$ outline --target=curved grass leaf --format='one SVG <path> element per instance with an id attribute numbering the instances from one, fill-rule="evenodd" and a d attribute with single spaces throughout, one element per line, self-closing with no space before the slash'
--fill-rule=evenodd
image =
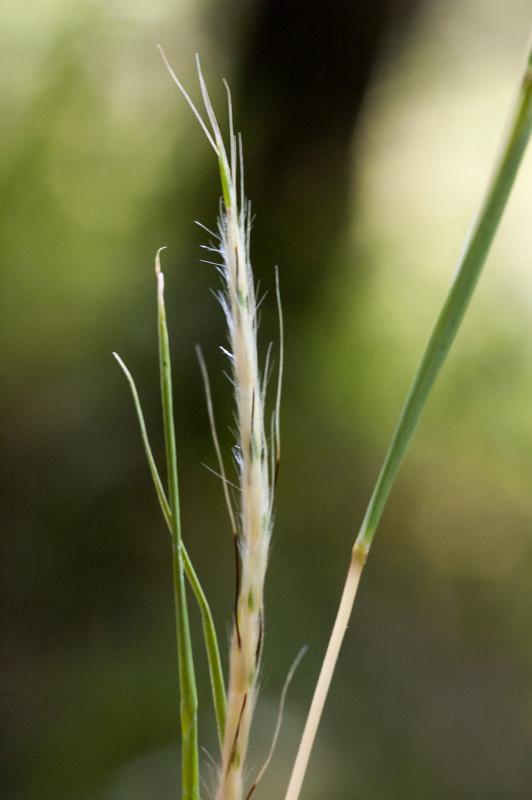
<path id="1" fill-rule="evenodd" d="M 200 613 L 207 657 L 213 702 L 215 711 L 219 741 L 222 746 L 225 724 L 226 703 L 225 686 L 218 641 L 211 610 L 197 574 L 183 542 L 182 549 L 184 570 L 196 600 Z M 155 461 L 149 440 L 139 395 L 133 377 L 123 361 L 117 353 L 113 353 L 129 384 L 136 412 L 145 453 L 154 486 L 162 513 L 170 533 L 172 534 L 172 515 L 166 495 Z"/>

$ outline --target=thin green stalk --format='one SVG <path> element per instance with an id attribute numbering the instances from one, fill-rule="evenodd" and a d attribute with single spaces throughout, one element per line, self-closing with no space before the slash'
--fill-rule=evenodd
<path id="1" fill-rule="evenodd" d="M 209 604 L 183 541 L 181 546 L 185 573 L 198 605 L 201 618 L 207 658 L 220 747 L 222 746 L 225 726 L 226 703 L 225 686 L 218 641 L 212 615 Z M 113 353 L 127 380 L 130 388 L 138 420 L 145 453 L 160 507 L 170 533 L 172 536 L 172 516 L 170 508 L 151 448 L 138 392 L 133 377 L 123 361 L 118 354 Z"/>
<path id="2" fill-rule="evenodd" d="M 170 353 L 164 299 L 164 277 L 160 269 L 158 251 L 156 261 L 158 309 L 159 351 L 162 406 L 166 455 L 169 505 L 171 513 L 172 532 L 173 576 L 176 619 L 182 742 L 182 800 L 199 800 L 199 767 L 197 710 L 198 704 L 184 575 L 177 464 L 173 411 L 172 383 Z"/>
<path id="3" fill-rule="evenodd" d="M 433 330 L 407 398 L 391 443 L 368 506 L 356 543 L 367 552 L 371 544 L 399 468 L 413 436 L 422 411 L 437 377 L 446 359 L 464 316 L 483 267 L 504 210 L 529 139 L 532 127 L 532 53 L 531 49 L 508 134 L 498 163 L 479 213 L 467 241 L 451 288 Z"/>
<path id="4" fill-rule="evenodd" d="M 409 446 L 428 397 L 455 338 L 478 280 L 501 218 L 528 142 L 532 127 L 532 49 L 529 44 L 526 65 L 502 150 L 484 200 L 466 243 L 452 284 L 427 345 L 406 401 L 353 548 L 349 569 L 338 612 L 311 705 L 289 784 L 285 800 L 297 800 L 299 795 L 318 726 L 340 649 L 350 617 L 364 563 L 397 473 Z"/>

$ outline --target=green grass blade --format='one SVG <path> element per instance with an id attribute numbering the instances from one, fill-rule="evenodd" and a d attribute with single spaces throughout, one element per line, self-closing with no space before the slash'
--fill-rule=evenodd
<path id="1" fill-rule="evenodd" d="M 199 800 L 199 768 L 197 711 L 198 703 L 186 593 L 181 536 L 180 508 L 175 433 L 174 427 L 172 383 L 170 353 L 164 299 L 164 278 L 160 268 L 158 251 L 156 259 L 159 347 L 161 391 L 167 469 L 168 495 L 171 514 L 172 534 L 173 572 L 180 694 L 180 705 L 182 744 L 182 800 Z"/>
<path id="2" fill-rule="evenodd" d="M 483 203 L 465 246 L 454 280 L 429 340 L 404 406 L 390 446 L 370 500 L 357 540 L 357 545 L 365 551 L 369 549 L 399 468 L 409 446 L 428 397 L 453 343 L 480 275 L 505 207 L 530 136 L 532 125 L 532 51 L 530 51 L 525 71 L 502 151 Z"/>
<path id="3" fill-rule="evenodd" d="M 225 726 L 226 702 L 225 685 L 218 641 L 211 610 L 207 599 L 184 543 L 181 544 L 183 559 L 184 571 L 195 597 L 200 613 L 206 651 L 220 747 L 222 745 Z M 155 461 L 149 440 L 139 395 L 132 375 L 118 354 L 113 353 L 129 384 L 137 416 L 146 457 L 159 503 L 168 528 L 172 535 L 172 514 Z"/>
<path id="4" fill-rule="evenodd" d="M 182 548 L 185 573 L 196 599 L 200 611 L 205 645 L 207 655 L 210 681 L 217 726 L 217 730 L 220 748 L 222 748 L 225 728 L 226 708 L 226 699 L 225 684 L 217 636 L 212 615 L 206 596 L 185 548 Z"/>
<path id="5" fill-rule="evenodd" d="M 136 385 L 133 376 L 120 356 L 114 352 L 113 356 L 119 365 L 128 383 L 131 393 L 139 425 L 142 441 L 150 472 L 161 510 L 168 527 L 172 533 L 171 511 L 156 464 L 150 444 L 140 399 Z M 185 549 L 183 544 L 183 553 Z"/>

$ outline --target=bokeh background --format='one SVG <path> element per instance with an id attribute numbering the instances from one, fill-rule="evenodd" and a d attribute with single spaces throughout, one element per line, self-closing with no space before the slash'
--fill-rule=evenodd
<path id="1" fill-rule="evenodd" d="M 229 449 L 230 396 L 218 347 L 225 338 L 220 310 L 208 290 L 218 284 L 213 269 L 199 262 L 205 235 L 192 220 L 213 226 L 218 204 L 216 164 L 192 117 L 163 68 L 154 43 L 161 42 L 180 77 L 197 97 L 193 57 L 198 50 L 219 109 L 223 101 L 222 75 L 233 87 L 237 121 L 245 140 L 248 191 L 256 212 L 252 256 L 263 289 L 272 289 L 274 263 L 280 266 L 287 339 L 282 468 L 267 596 L 266 648 L 251 765 L 259 765 L 267 751 L 285 674 L 302 643 L 310 647 L 292 688 L 276 759 L 255 797 L 281 798 L 338 600 L 353 539 L 405 394 L 487 179 L 515 87 L 531 20 L 528 0 L 391 0 L 288 3 L 281 0 L 32 0 L 3 6 L 0 26 L 2 122 L 0 137 L 2 378 L 4 789 L 5 800 L 170 800 L 179 796 L 176 663 L 168 540 L 152 492 L 127 387 L 110 354 L 118 349 L 137 377 L 156 451 L 162 457 L 158 399 L 153 255 L 163 243 L 176 382 L 177 420 L 185 537 L 212 602 L 224 646 L 229 636 L 233 581 L 232 550 L 219 482 L 201 464 L 215 465 L 193 345 L 201 341 L 210 367 L 219 424 Z M 524 800 L 532 787 L 532 159 L 528 153 L 473 304 L 393 493 L 365 573 L 305 786 L 304 798 Z M 203 772 L 209 797 L 216 747 L 197 614 L 193 612 L 202 703 Z M 276 335 L 272 292 L 263 303 L 262 346 Z"/>

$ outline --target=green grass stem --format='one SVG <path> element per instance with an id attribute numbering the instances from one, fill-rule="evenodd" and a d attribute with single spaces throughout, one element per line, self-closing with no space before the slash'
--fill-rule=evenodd
<path id="1" fill-rule="evenodd" d="M 532 127 L 532 49 L 528 56 L 527 64 L 508 132 L 500 157 L 480 210 L 464 248 L 453 282 L 430 337 L 405 403 L 400 418 L 369 503 L 356 543 L 365 550 L 369 549 L 400 466 L 409 446 L 421 415 L 433 386 L 446 359 L 464 316 L 477 283 L 504 210 L 529 139 Z"/>
<path id="2" fill-rule="evenodd" d="M 170 352 L 164 298 L 164 277 L 160 267 L 158 250 L 156 262 L 158 311 L 159 353 L 162 406 L 166 454 L 169 505 L 171 513 L 172 532 L 173 576 L 176 619 L 182 743 L 182 800 L 199 800 L 198 713 L 198 701 L 189 622 L 183 560 L 176 446 L 174 424 L 172 382 Z"/>

